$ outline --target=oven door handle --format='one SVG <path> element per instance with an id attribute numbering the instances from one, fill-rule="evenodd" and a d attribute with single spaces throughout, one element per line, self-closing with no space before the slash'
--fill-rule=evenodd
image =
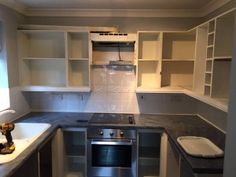
<path id="1" fill-rule="evenodd" d="M 96 141 L 92 140 L 91 143 L 93 145 L 133 145 L 134 142 L 132 140 L 128 141 L 100 141 L 94 140 Z"/>

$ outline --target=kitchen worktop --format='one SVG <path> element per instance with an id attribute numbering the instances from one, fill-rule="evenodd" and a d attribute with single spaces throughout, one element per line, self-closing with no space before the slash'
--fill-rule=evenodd
<path id="1" fill-rule="evenodd" d="M 225 134 L 220 131 L 213 126 L 206 122 L 196 115 L 153 115 L 145 114 L 135 115 L 135 125 L 131 125 L 117 124 L 119 125 L 108 124 L 104 125 L 100 124 L 90 124 L 87 122 L 91 117 L 93 113 L 52 113 L 32 112 L 23 117 L 17 120 L 20 122 L 49 123 L 53 125 L 41 136 L 25 151 L 17 158 L 13 161 L 6 164 L 0 165 L 0 177 L 5 177 L 10 176 L 19 168 L 21 164 L 25 162 L 27 158 L 39 148 L 41 143 L 47 139 L 47 138 L 51 137 L 57 128 L 81 127 L 96 126 L 122 127 L 131 128 L 152 128 L 159 129 L 166 132 L 168 134 L 170 142 L 172 145 L 182 157 L 191 167 L 194 173 L 223 173 L 223 158 L 207 159 L 192 157 L 186 154 L 182 149 L 177 142 L 177 137 L 182 136 L 201 136 L 205 137 L 209 139 L 219 147 L 224 150 L 225 142 Z"/>

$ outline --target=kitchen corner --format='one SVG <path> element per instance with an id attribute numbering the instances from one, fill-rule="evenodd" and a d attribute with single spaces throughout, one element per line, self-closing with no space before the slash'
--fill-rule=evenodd
<path id="1" fill-rule="evenodd" d="M 169 143 L 171 144 L 171 148 L 181 157 L 180 159 L 186 163 L 188 167 L 193 174 L 221 174 L 223 170 L 223 158 L 209 159 L 204 159 L 190 156 L 186 154 L 177 142 L 177 137 L 182 136 L 186 136 L 190 135 L 207 137 L 209 139 L 222 149 L 224 150 L 225 134 L 206 122 L 196 115 L 154 115 L 146 114 L 134 115 L 136 124 L 132 125 L 118 124 L 99 125 L 87 123 L 91 118 L 93 114 L 91 113 L 50 113 L 34 112 L 36 113 L 31 113 L 19 119 L 19 122 L 44 123 L 50 123 L 52 126 L 36 141 L 14 161 L 0 166 L 1 176 L 7 177 L 17 172 L 18 168 L 34 153 L 48 140 L 52 138 L 56 133 L 56 129 L 78 128 L 99 127 L 107 127 L 133 129 L 137 130 L 142 129 L 158 130 L 159 131 L 167 134 Z"/>

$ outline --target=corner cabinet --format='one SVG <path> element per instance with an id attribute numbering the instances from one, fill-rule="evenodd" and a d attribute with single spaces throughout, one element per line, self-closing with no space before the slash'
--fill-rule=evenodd
<path id="1" fill-rule="evenodd" d="M 235 11 L 230 11 L 211 20 L 197 27 L 197 38 L 196 55 L 197 53 L 196 60 L 193 92 L 194 91 L 197 93 L 205 95 L 207 97 L 212 98 L 219 103 L 223 105 L 228 105 L 228 98 L 230 78 L 230 69 L 232 57 L 233 48 L 234 28 L 235 15 Z"/>
<path id="2" fill-rule="evenodd" d="M 90 86 L 89 63 L 90 59 L 89 50 L 89 32 L 69 32 L 65 31 L 43 30 L 18 30 L 18 49 L 20 77 L 21 86 L 23 91 L 90 91 Z"/>
<path id="3" fill-rule="evenodd" d="M 170 32 L 138 31 L 138 54 L 137 89 L 136 91 L 140 93 L 156 92 L 160 91 L 160 88 L 188 89 L 192 90 L 193 81 L 193 77 L 195 56 L 196 30 L 184 32 Z"/>

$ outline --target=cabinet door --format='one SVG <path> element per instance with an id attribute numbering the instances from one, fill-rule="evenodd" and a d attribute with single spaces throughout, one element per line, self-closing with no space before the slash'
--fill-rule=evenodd
<path id="1" fill-rule="evenodd" d="M 86 172 L 87 160 L 86 155 L 87 157 L 86 148 L 86 129 L 76 128 L 66 129 L 63 130 L 64 148 L 64 176 L 67 177 L 75 176 L 78 177 L 85 177 L 87 176 Z"/>
<path id="2" fill-rule="evenodd" d="M 42 177 L 52 177 L 52 146 L 51 139 L 45 143 L 40 149 L 38 153 L 39 163 L 39 176 Z"/>
<path id="3" fill-rule="evenodd" d="M 11 177 L 39 177 L 38 168 L 38 157 L 37 153 L 35 153 L 31 155 L 24 163 L 20 168 L 15 171 L 15 172 Z"/>
<path id="4" fill-rule="evenodd" d="M 179 154 L 172 148 L 171 144 L 167 139 L 166 144 L 167 142 L 166 153 L 166 176 L 164 177 L 180 177 L 180 170 L 179 166 L 180 158 Z"/>

